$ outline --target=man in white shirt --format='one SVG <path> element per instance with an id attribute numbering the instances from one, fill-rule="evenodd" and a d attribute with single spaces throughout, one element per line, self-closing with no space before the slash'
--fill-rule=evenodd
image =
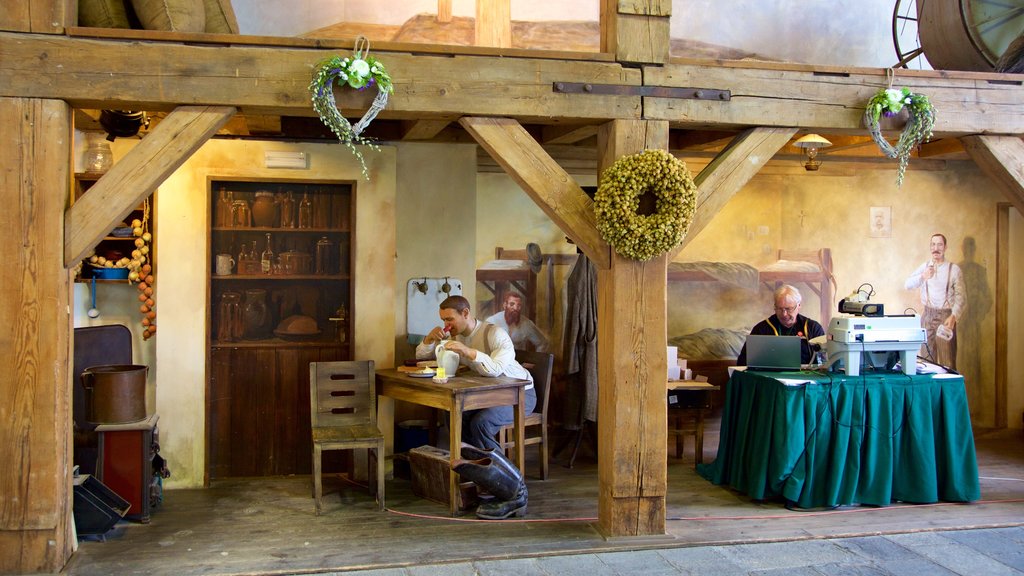
<path id="1" fill-rule="evenodd" d="M 525 350 L 533 350 L 539 352 L 546 352 L 549 344 L 547 336 L 528 318 L 522 315 L 523 299 L 520 294 L 513 292 L 507 292 L 504 297 L 503 310 L 487 318 L 487 322 L 505 329 L 511 338 L 516 349 Z"/>
<path id="2" fill-rule="evenodd" d="M 445 349 L 458 353 L 460 357 L 460 364 L 467 366 L 479 375 L 486 377 L 497 377 L 504 376 L 532 381 L 525 388 L 526 395 L 525 414 L 533 413 L 537 398 L 530 372 L 516 361 L 514 344 L 505 330 L 474 317 L 467 299 L 458 295 L 447 297 L 439 306 L 439 314 L 444 326 L 434 327 L 416 348 L 416 359 L 433 359 L 435 346 L 442 340 L 446 341 Z M 514 423 L 513 406 L 499 406 L 477 410 L 468 410 L 463 413 L 463 440 L 481 449 L 492 448 L 497 451 L 502 450 L 495 436 L 502 427 Z"/>
<path id="3" fill-rule="evenodd" d="M 921 320 L 922 327 L 926 329 L 927 343 L 927 352 L 937 364 L 956 369 L 957 342 L 956 333 L 956 322 L 962 317 L 966 307 L 966 294 L 961 270 L 956 264 L 946 261 L 945 256 L 947 241 L 943 234 L 937 233 L 931 236 L 929 249 L 931 258 L 918 267 L 906 281 L 905 289 L 919 289 L 921 302 L 924 308 Z"/>

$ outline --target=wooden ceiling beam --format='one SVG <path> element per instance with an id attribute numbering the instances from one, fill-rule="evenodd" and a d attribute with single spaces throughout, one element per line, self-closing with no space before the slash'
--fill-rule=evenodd
<path id="1" fill-rule="evenodd" d="M 1008 136 L 974 135 L 961 137 L 964 149 L 985 173 L 997 183 L 1020 214 L 1024 214 L 1024 142 L 1020 137 Z"/>
<path id="2" fill-rule="evenodd" d="M 542 143 L 545 145 L 575 144 L 597 135 L 599 126 L 592 124 L 585 125 L 556 125 L 544 126 L 542 129 Z"/>
<path id="3" fill-rule="evenodd" d="M 669 253 L 669 261 L 673 260 L 692 239 L 697 236 L 738 191 L 784 146 L 798 130 L 794 128 L 758 127 L 746 131 L 738 136 L 701 171 L 694 179 L 697 186 L 697 207 L 694 217 L 686 234 L 680 244 Z"/>
<path id="4" fill-rule="evenodd" d="M 711 61 L 703 64 L 686 62 L 644 67 L 644 85 L 730 91 L 730 100 L 720 100 L 644 97 L 644 115 L 646 119 L 667 119 L 673 128 L 714 126 L 718 130 L 753 126 L 798 127 L 815 132 L 845 131 L 863 133 L 862 118 L 866 101 L 886 82 L 885 69 L 852 69 L 847 72 L 835 71 L 823 72 L 810 67 L 777 68 L 761 63 L 745 67 L 743 63 L 732 62 L 727 66 Z M 934 131 L 937 136 L 981 133 L 1024 134 L 1024 92 L 1019 75 L 1006 74 L 993 76 L 947 73 L 905 76 L 900 82 L 915 92 L 926 94 L 938 110 Z"/>
<path id="5" fill-rule="evenodd" d="M 411 120 L 449 118 L 463 115 L 513 117 L 525 123 L 588 123 L 620 119 L 668 120 L 672 128 L 708 128 L 737 131 L 753 126 L 795 126 L 825 134 L 842 133 L 863 134 L 861 118 L 866 100 L 886 81 L 883 68 L 822 72 L 811 67 L 778 67 L 759 62 L 675 61 L 638 70 L 598 59 L 565 60 L 498 54 L 419 54 L 376 50 L 374 54 L 387 64 L 397 89 L 379 118 Z M 67 100 L 75 108 L 169 110 L 181 104 L 230 105 L 246 114 L 314 116 L 307 91 L 312 65 L 334 52 L 309 46 L 262 46 L 250 44 L 188 44 L 178 41 L 127 42 L 122 40 L 0 32 L 0 95 Z M 940 72 L 907 74 L 904 85 L 927 95 L 940 111 L 935 128 L 936 138 L 972 134 L 1024 134 L 1024 96 L 1019 75 Z M 730 91 L 729 101 L 594 93 L 568 94 L 553 91 L 554 82 L 704 88 Z M 341 89 L 337 102 L 343 113 L 357 118 L 367 109 L 374 94 Z"/>
<path id="6" fill-rule="evenodd" d="M 402 135 L 401 139 L 407 141 L 426 140 L 430 140 L 435 137 L 450 124 L 452 120 L 446 119 L 419 119 L 421 120 L 402 121 Z"/>
<path id="7" fill-rule="evenodd" d="M 235 113 L 235 109 L 230 107 L 183 106 L 171 113 L 151 131 L 66 211 L 64 231 L 65 241 L 64 264 L 69 268 L 88 254 L 104 236 L 136 206 L 153 193 L 162 182 L 225 124 Z"/>
<path id="8" fill-rule="evenodd" d="M 592 201 L 570 175 L 550 157 L 540 145 L 515 119 L 503 118 L 462 117 L 459 122 L 504 169 L 549 217 L 594 263 L 599 268 L 608 268 L 610 264 L 610 253 L 608 245 L 600 237 L 597 230 Z"/>
<path id="9" fill-rule="evenodd" d="M 0 32 L 0 96 L 16 96 L 66 100 L 76 108 L 170 110 L 177 106 L 196 104 L 237 107 L 242 114 L 287 115 L 315 117 L 307 90 L 314 64 L 335 53 L 321 49 L 232 45 L 194 45 L 177 42 L 135 42 Z M 580 96 L 557 93 L 553 88 L 554 82 L 588 82 L 639 87 L 642 80 L 640 70 L 623 67 L 618 63 L 595 60 L 564 60 L 500 56 L 426 55 L 375 50 L 374 55 L 386 64 L 396 83 L 387 108 L 379 115 L 380 119 L 442 119 L 469 115 L 512 116 L 527 122 L 533 120 L 550 122 L 552 118 L 605 121 L 610 118 L 639 119 L 641 112 L 639 95 L 611 94 Z M 337 107 L 348 117 L 360 117 L 369 108 L 374 92 L 336 89 Z"/>
<path id="10" fill-rule="evenodd" d="M 922 158 L 935 158 L 937 157 L 959 159 L 969 159 L 962 143 L 959 138 L 943 138 L 939 139 L 934 139 L 921 145 L 918 150 L 918 156 Z"/>

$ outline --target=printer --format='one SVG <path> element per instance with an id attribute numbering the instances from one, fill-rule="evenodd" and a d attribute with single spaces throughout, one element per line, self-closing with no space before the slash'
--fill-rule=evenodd
<path id="1" fill-rule="evenodd" d="M 872 367 L 886 367 L 890 353 L 897 353 L 903 372 L 909 375 L 916 374 L 916 357 L 921 345 L 926 342 L 926 334 L 917 315 L 875 316 L 845 315 L 832 318 L 829 325 L 826 348 L 830 367 L 844 369 L 846 374 L 853 376 L 859 375 L 862 361 L 869 362 Z"/>

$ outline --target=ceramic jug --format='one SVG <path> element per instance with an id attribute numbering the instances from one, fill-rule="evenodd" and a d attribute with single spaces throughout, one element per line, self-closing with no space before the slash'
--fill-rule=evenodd
<path id="1" fill-rule="evenodd" d="M 444 367 L 446 377 L 451 377 L 455 376 L 460 364 L 460 357 L 458 353 L 446 349 L 445 346 L 449 340 L 442 340 L 435 348 L 435 357 L 439 367 Z"/>

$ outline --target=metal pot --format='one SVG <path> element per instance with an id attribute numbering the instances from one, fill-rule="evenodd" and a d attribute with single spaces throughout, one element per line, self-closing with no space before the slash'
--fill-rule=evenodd
<path id="1" fill-rule="evenodd" d="M 100 119 L 100 123 L 108 133 L 107 140 L 112 141 L 117 137 L 131 137 L 137 135 L 140 129 L 144 126 L 148 126 L 149 121 L 144 111 L 102 110 Z"/>

